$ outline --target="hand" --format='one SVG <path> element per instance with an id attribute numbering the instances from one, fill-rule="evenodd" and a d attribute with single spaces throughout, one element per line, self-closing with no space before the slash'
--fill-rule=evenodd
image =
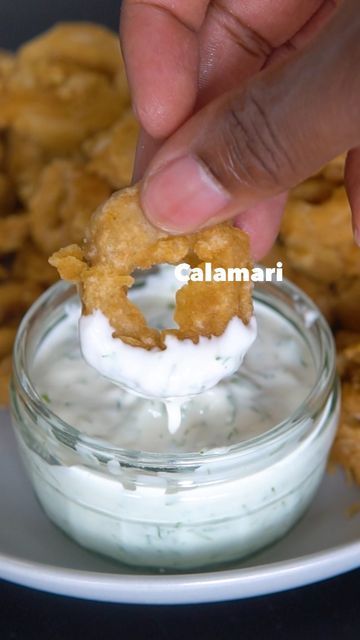
<path id="1" fill-rule="evenodd" d="M 245 50 L 219 36 L 219 26 L 212 20 L 211 37 L 206 26 L 215 10 L 209 11 L 195 35 L 166 12 L 132 2 L 125 4 L 123 26 L 125 51 L 136 110 L 143 125 L 153 136 L 166 137 L 191 111 L 216 94 L 213 85 L 221 92 L 236 81 L 241 88 L 223 94 L 187 121 L 165 144 L 148 167 L 143 188 L 143 204 L 148 216 L 156 223 L 174 232 L 186 231 L 242 213 L 238 222 L 252 234 L 255 257 L 259 257 L 268 249 L 276 234 L 280 216 L 279 203 L 281 196 L 264 203 L 264 199 L 275 196 L 305 177 L 338 152 L 354 147 L 359 142 L 356 103 L 359 89 L 355 70 L 358 57 L 359 26 L 356 19 L 358 11 L 354 0 L 348 0 L 331 22 L 302 53 L 292 55 L 287 61 L 269 66 L 272 59 L 281 57 L 288 48 L 274 32 L 279 22 L 272 2 L 266 14 L 259 11 L 259 3 L 252 2 L 251 7 L 258 6 L 255 18 L 261 17 L 272 38 L 271 43 L 280 47 L 268 57 L 264 36 L 250 39 L 258 53 L 249 53 L 249 38 Z M 295 13 L 314 8 L 315 2 L 294 3 L 290 0 L 278 0 L 284 17 L 283 34 L 286 24 L 294 27 Z M 306 43 L 324 20 L 326 5 L 316 15 L 293 39 L 293 45 Z M 357 189 L 354 181 L 358 152 L 351 152 L 347 169 L 347 184 L 352 205 L 356 214 Z M 138 37 L 150 25 L 156 42 L 152 45 L 150 37 L 145 39 L 149 53 L 144 64 L 135 51 Z M 164 53 L 163 43 L 172 33 L 172 47 L 167 58 Z M 205 51 L 215 51 L 213 65 L 206 64 Z M 244 84 L 247 75 L 255 73 L 267 63 L 269 67 Z M 172 85 L 168 70 L 174 70 L 177 59 L 179 69 Z M 196 94 L 196 78 L 200 67 L 200 89 Z M 150 19 L 156 11 L 158 27 Z M 154 79 L 157 84 L 150 92 L 149 82 Z M 235 22 L 242 34 L 242 20 Z M 219 69 L 226 69 L 219 81 Z M 149 73 L 140 83 L 143 72 Z"/>

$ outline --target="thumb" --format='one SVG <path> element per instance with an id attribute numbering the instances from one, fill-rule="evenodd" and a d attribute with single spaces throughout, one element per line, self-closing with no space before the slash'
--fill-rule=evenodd
<path id="1" fill-rule="evenodd" d="M 293 56 L 281 65 L 265 70 L 240 90 L 230 92 L 205 107 L 184 124 L 163 146 L 151 162 L 142 185 L 142 202 L 146 215 L 154 224 L 174 233 L 189 232 L 206 225 L 232 218 L 252 208 L 260 202 L 283 192 L 315 172 L 330 159 L 360 143 L 360 76 L 357 72 L 360 61 L 360 14 L 357 0 L 347 0 L 328 26 L 308 49 Z"/>

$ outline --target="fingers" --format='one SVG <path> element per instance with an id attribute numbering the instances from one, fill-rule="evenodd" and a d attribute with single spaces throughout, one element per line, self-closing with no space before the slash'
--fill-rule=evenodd
<path id="1" fill-rule="evenodd" d="M 360 246 L 360 147 L 350 150 L 347 157 L 345 171 L 345 184 L 352 212 L 352 222 L 355 242 Z"/>
<path id="2" fill-rule="evenodd" d="M 148 1 L 124 0 L 121 13 L 121 40 L 133 102 L 133 107 L 142 125 L 150 135 L 156 138 L 166 137 L 191 113 L 197 96 L 199 58 L 197 32 L 201 25 L 208 5 L 208 0 L 164 0 Z"/>
<path id="3" fill-rule="evenodd" d="M 263 201 L 256 205 L 251 209 L 240 214 L 234 219 L 234 224 L 248 233 L 250 237 L 251 255 L 254 260 L 261 260 L 269 251 L 274 243 L 279 232 L 281 220 L 283 213 L 287 197 L 287 193 L 283 193 L 267 200 Z"/>
<path id="4" fill-rule="evenodd" d="M 132 179 L 132 183 L 135 183 L 141 180 L 147 167 L 152 159 L 160 148 L 162 141 L 153 139 L 142 127 L 141 129 L 138 138 L 136 149 Z"/>
<path id="5" fill-rule="evenodd" d="M 231 195 L 216 180 L 211 172 L 198 158 L 187 153 L 171 161 L 172 144 L 164 146 L 165 155 L 168 148 L 171 156 L 165 159 L 166 164 L 158 172 L 152 173 L 153 163 L 156 167 L 158 159 L 165 156 L 162 149 L 150 166 L 150 173 L 145 181 L 142 191 L 142 205 L 145 213 L 153 223 L 169 232 L 174 233 L 192 231 L 212 220 L 226 207 L 231 204 Z M 175 137 L 176 152 L 179 148 L 177 135 Z M 191 141 L 183 139 L 184 144 Z"/>
<path id="6" fill-rule="evenodd" d="M 305 47 L 319 32 L 333 16 L 335 11 L 342 4 L 344 0 L 322 0 L 322 3 L 318 9 L 292 37 L 279 47 L 275 49 L 266 62 L 266 65 L 272 64 L 286 58 L 292 53 Z"/>
<path id="7" fill-rule="evenodd" d="M 333 0 L 279 0 L 275 8 L 272 0 L 255 0 L 250 3 L 242 3 L 237 0 L 223 0 L 215 2 L 208 0 L 178 0 L 174 2 L 167 0 L 136 2 L 132 0 L 125 0 L 123 4 L 121 30 L 128 75 L 133 95 L 134 108 L 148 135 L 143 137 L 138 149 L 134 175 L 140 178 L 152 154 L 153 146 L 150 141 L 151 135 L 161 139 L 172 133 L 192 112 L 195 104 L 197 109 L 215 97 L 241 83 L 262 68 L 269 53 L 271 59 L 276 58 L 276 47 L 280 46 L 281 57 L 310 38 L 309 33 L 314 33 L 335 4 Z"/>
<path id="8" fill-rule="evenodd" d="M 360 98 L 360 76 L 353 71 L 360 62 L 360 15 L 356 10 L 357 0 L 349 0 L 312 45 L 283 64 L 267 69 L 249 83 L 244 91 L 231 92 L 210 104 L 184 124 L 165 144 L 153 160 L 145 177 L 142 194 L 143 206 L 149 218 L 156 224 L 172 232 L 190 231 L 217 221 L 230 218 L 253 207 L 263 200 L 278 195 L 316 171 L 326 162 L 338 154 L 360 143 L 358 106 Z"/>
<path id="9" fill-rule="evenodd" d="M 323 0 L 276 0 L 254 0 L 250 2 L 240 2 L 236 0 L 218 0 L 210 3 L 206 18 L 200 32 L 200 82 L 199 105 L 204 105 L 211 99 L 240 84 L 260 70 L 274 50 L 288 42 L 311 18 L 323 3 Z"/>

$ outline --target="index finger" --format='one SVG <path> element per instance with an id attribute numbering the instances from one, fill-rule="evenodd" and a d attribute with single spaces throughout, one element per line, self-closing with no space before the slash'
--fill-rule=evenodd
<path id="1" fill-rule="evenodd" d="M 199 53 L 197 33 L 203 22 L 210 0 L 124 0 L 122 7 L 120 29 L 122 45 L 133 102 L 134 109 L 142 125 L 150 135 L 156 138 L 168 136 L 191 112 L 197 98 L 199 62 Z"/>
<path id="2" fill-rule="evenodd" d="M 270 55 L 280 47 L 288 44 L 290 50 L 295 49 L 294 36 L 303 30 L 314 18 L 322 5 L 327 4 L 327 0 L 255 0 L 248 2 L 239 2 L 239 0 L 216 0 L 210 4 L 208 12 L 200 33 L 200 83 L 201 87 L 198 108 L 228 90 L 240 85 L 262 68 Z M 331 0 L 334 9 L 337 0 Z"/>

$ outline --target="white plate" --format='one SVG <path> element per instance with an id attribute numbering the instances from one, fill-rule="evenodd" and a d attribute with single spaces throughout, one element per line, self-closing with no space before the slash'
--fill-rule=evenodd
<path id="1" fill-rule="evenodd" d="M 157 574 L 133 569 L 84 550 L 54 526 L 44 515 L 33 494 L 17 452 L 8 414 L 0 410 L 0 577 L 21 584 L 50 592 L 78 597 L 114 602 L 154 604 L 189 603 L 236 599 L 279 591 L 315 582 L 360 566 L 360 514 L 350 518 L 345 511 L 360 500 L 360 490 L 345 484 L 342 474 L 327 475 L 311 508 L 303 518 L 285 538 L 244 562 L 234 563 L 224 569 L 195 573 Z"/>

